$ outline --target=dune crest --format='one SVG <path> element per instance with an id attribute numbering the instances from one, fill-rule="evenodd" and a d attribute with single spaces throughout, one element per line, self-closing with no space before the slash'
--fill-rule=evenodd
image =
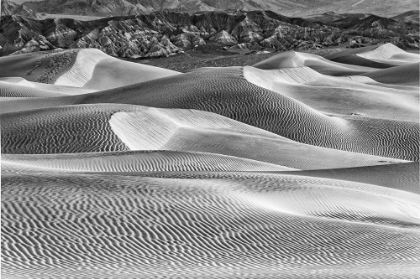
<path id="1" fill-rule="evenodd" d="M 111 57 L 99 50 L 93 49 L 83 49 L 78 52 L 75 62 L 72 67 L 64 74 L 57 79 L 54 84 L 72 86 L 98 90 L 104 90 L 160 78 L 179 74 L 178 72 L 150 66 L 127 62 Z"/>
<path id="2" fill-rule="evenodd" d="M 409 53 L 390 43 L 388 43 L 378 46 L 371 46 L 347 50 L 329 55 L 325 56 L 328 59 L 336 62 L 369 67 L 386 69 L 387 68 L 414 63 L 418 63 L 420 60 L 420 54 Z"/>
<path id="3" fill-rule="evenodd" d="M 257 63 L 252 66 L 259 69 L 270 70 L 289 68 L 293 68 L 308 67 L 320 73 L 334 76 L 338 76 L 353 75 L 365 73 L 374 70 L 374 68 L 340 63 L 335 62 L 314 54 L 305 53 L 292 51 L 284 52 L 275 55 Z"/>

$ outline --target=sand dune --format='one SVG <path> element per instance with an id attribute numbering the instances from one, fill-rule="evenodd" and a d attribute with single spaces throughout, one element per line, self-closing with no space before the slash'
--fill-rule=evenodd
<path id="1" fill-rule="evenodd" d="M 336 179 L 371 184 L 377 185 L 385 187 L 407 191 L 420 194 L 419 179 L 419 162 L 414 162 L 412 163 L 393 164 L 377 166 L 371 166 L 356 168 L 332 169 L 327 170 L 303 171 L 298 172 L 298 175 L 303 175 L 313 177 L 320 177 Z"/>
<path id="2" fill-rule="evenodd" d="M 82 105 L 38 110 L 22 113 L 2 114 L 2 153 L 9 154 L 28 154 L 71 153 L 140 150 L 172 150 L 176 151 L 213 153 L 253 160 L 299 169 L 314 169 L 338 167 L 350 167 L 402 162 L 404 161 L 375 156 L 358 154 L 303 144 L 213 113 L 200 111 L 173 109 L 161 109 L 138 106 L 101 104 L 103 105 Z"/>
<path id="3" fill-rule="evenodd" d="M 76 87 L 68 86 L 62 86 L 47 84 L 40 83 L 28 81 L 20 77 L 13 77 L 11 78 L 0 78 L 0 97 L 55 97 L 69 95 L 77 95 L 84 94 L 92 92 L 97 90 L 84 89 Z"/>
<path id="4" fill-rule="evenodd" d="M 175 71 L 125 61 L 114 58 L 96 49 L 84 49 L 80 50 L 68 50 L 59 52 L 47 53 L 34 53 L 9 56 L 0 58 L 0 63 L 3 67 L 0 71 L 0 77 L 9 77 L 11 76 L 22 77 L 30 81 L 33 81 L 65 86 L 82 87 L 91 91 L 102 90 L 155 79 L 180 74 Z"/>
<path id="5" fill-rule="evenodd" d="M 347 64 L 351 64 L 370 67 L 377 68 L 389 68 L 395 66 L 410 64 L 415 63 L 420 61 L 420 54 L 409 53 L 401 49 L 390 43 L 388 43 L 378 46 L 371 46 L 347 50 L 337 53 L 326 56 L 327 59 L 338 62 Z"/>
<path id="6" fill-rule="evenodd" d="M 244 67 L 244 77 L 249 81 L 259 86 L 279 93 L 299 101 L 315 109 L 328 114 L 341 115 L 345 117 L 352 115 L 392 120 L 417 122 L 419 118 L 419 93 L 417 87 L 410 89 L 406 87 L 402 89 L 398 88 L 385 88 L 379 83 L 374 80 L 364 76 L 334 77 L 323 75 L 307 67 L 301 68 L 289 68 L 277 70 L 261 70 L 250 67 Z M 411 73 L 415 72 L 413 65 L 396 67 L 398 68 L 402 67 L 400 75 L 396 75 L 388 81 L 391 84 L 393 79 L 400 82 L 419 79 Z M 400 73 L 399 68 L 394 71 L 392 69 L 386 70 L 380 70 L 372 72 L 377 74 L 366 74 L 369 76 L 377 76 L 378 80 L 384 80 L 394 72 Z"/>
<path id="7" fill-rule="evenodd" d="M 199 278 L 259 278 L 294 277 L 307 278 L 344 277 L 401 278 L 415 277 L 418 273 L 420 235 L 418 229 L 420 225 L 420 196 L 401 191 L 365 184 L 335 180 L 282 175 L 234 173 L 188 174 L 160 174 L 156 176 L 133 175 L 129 176 L 26 171 L 22 173 L 7 172 L 2 179 L 4 184 L 2 196 L 3 255 L 2 270 L 3 275 L 24 276 L 34 278 L 56 277 L 133 278 L 176 277 Z"/>
<path id="8" fill-rule="evenodd" d="M 324 58 L 320 56 L 313 54 L 291 51 L 280 53 L 269 58 L 259 62 L 252 66 L 259 69 L 270 70 L 288 68 L 307 67 L 311 68 L 320 73 L 328 75 L 337 76 L 356 75 L 366 73 L 375 69 L 372 68 L 354 65 L 338 63 Z"/>
<path id="9" fill-rule="evenodd" d="M 277 278 L 418 278 L 420 271 L 419 104 L 418 57 L 387 44 L 380 46 L 346 51 L 329 57 L 332 61 L 313 55 L 290 52 L 279 54 L 252 67 L 204 68 L 184 74 L 114 59 L 97 50 L 70 50 L 57 52 L 19 55 L 0 58 L 0 85 L 2 217 L 2 278 Z"/>
<path id="10" fill-rule="evenodd" d="M 211 153 L 172 151 L 160 151 L 103 152 L 75 154 L 56 154 L 36 155 L 32 154 L 28 155 L 2 155 L 2 161 L 20 165 L 23 167 L 70 171 L 97 172 L 151 172 L 196 171 L 278 171 L 293 170 L 293 169 L 272 164 L 241 158 Z"/>
<path id="11" fill-rule="evenodd" d="M 419 136 L 418 122 L 400 121 L 385 119 L 329 116 L 314 108 L 286 95 L 263 88 L 248 75 L 244 76 L 244 69 L 237 67 L 210 69 L 159 79 L 159 82 L 151 81 L 83 95 L 42 99 L 14 101 L 0 103 L 1 111 L 20 111 L 30 109 L 63 105 L 109 103 L 117 103 L 168 108 L 179 108 L 209 111 L 274 133 L 292 140 L 312 145 L 378 156 L 407 160 L 418 160 Z M 419 108 L 412 108 L 410 103 L 407 115 Z M 389 141 L 393 144 L 382 144 Z"/>
<path id="12" fill-rule="evenodd" d="M 75 62 L 70 70 L 61 76 L 56 80 L 55 84 L 60 85 L 80 86 L 80 87 L 98 90 L 103 90 L 127 85 L 156 79 L 169 76 L 178 75 L 178 72 L 146 65 L 128 62 L 111 57 L 100 51 L 95 49 L 86 49 L 79 51 Z"/>
<path id="13" fill-rule="evenodd" d="M 393 84 L 401 84 L 405 85 L 416 86 L 416 90 L 419 85 L 419 74 L 420 76 L 419 69 L 420 63 L 412 63 L 407 65 L 397 66 L 392 68 L 379 70 L 364 74 L 365 75 L 377 81 L 382 83 Z"/>
<path id="14" fill-rule="evenodd" d="M 1 115 L 2 145 L 2 153 L 32 153 L 36 154 L 59 153 L 91 152 L 112 151 L 122 151 L 129 150 L 127 146 L 112 132 L 108 122 L 114 112 L 119 110 L 110 105 L 102 108 L 95 106 L 71 107 L 61 107 L 44 110 L 35 110 L 30 112 Z"/>
<path id="15" fill-rule="evenodd" d="M 64 95 L 59 93 L 48 91 L 42 90 L 25 85 L 22 85 L 18 83 L 14 83 L 6 82 L 2 80 L 0 80 L 0 97 L 27 97 L 53 97 L 64 96 Z"/>

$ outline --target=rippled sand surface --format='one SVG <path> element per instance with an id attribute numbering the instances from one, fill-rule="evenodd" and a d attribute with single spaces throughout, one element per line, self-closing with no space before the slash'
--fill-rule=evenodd
<path id="1" fill-rule="evenodd" d="M 2 278 L 394 278 L 420 278 L 419 111 L 418 55 L 407 53 L 390 44 L 346 51 L 326 58 L 295 52 L 281 53 L 250 67 L 204 68 L 186 74 L 114 59 L 97 50 L 85 50 L 19 55 L 0 58 L 2 229 Z M 50 61 L 55 61 L 57 68 L 52 70 Z"/>

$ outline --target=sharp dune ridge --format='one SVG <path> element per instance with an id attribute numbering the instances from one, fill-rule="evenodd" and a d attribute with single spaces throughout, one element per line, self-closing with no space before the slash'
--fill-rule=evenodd
<path id="1" fill-rule="evenodd" d="M 14 55 L 0 58 L 0 87 L 2 218 L 2 276 L 8 278 L 329 278 L 417 278 L 420 270 L 419 105 L 419 57 L 386 43 L 379 46 L 348 50 L 325 57 L 297 52 L 279 53 L 252 66 L 219 68 L 203 68 L 185 73 L 119 60 L 93 49 L 71 50 Z"/>
<path id="2" fill-rule="evenodd" d="M 138 106 L 101 104 L 102 105 L 79 105 L 35 110 L 23 113 L 2 114 L 2 152 L 8 154 L 49 154 L 95 152 L 111 152 L 133 150 L 166 150 L 204 152 L 244 158 L 299 169 L 310 169 L 329 168 L 338 166 L 345 167 L 352 167 L 404 161 L 395 159 L 369 155 L 365 155 L 313 146 L 296 142 L 261 129 L 212 113 L 201 111 L 177 109 L 162 109 Z M 265 148 L 259 149 L 262 144 Z"/>
<path id="3" fill-rule="evenodd" d="M 366 66 L 381 68 L 388 68 L 401 65 L 411 64 L 417 62 L 419 62 L 420 58 L 419 54 L 409 53 L 402 50 L 390 43 L 389 43 L 378 46 L 371 46 L 353 49 L 340 52 L 326 56 L 326 58 L 337 62 L 346 63 L 355 65 Z"/>

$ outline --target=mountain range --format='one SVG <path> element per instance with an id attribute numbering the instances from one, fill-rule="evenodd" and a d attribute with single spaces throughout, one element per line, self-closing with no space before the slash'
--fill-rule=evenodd
<path id="1" fill-rule="evenodd" d="M 404 0 L 403 2 L 396 0 L 371 0 L 367 1 L 363 0 L 293 0 L 232 0 L 228 1 L 222 0 L 114 0 L 53 0 L 33 1 L 13 0 L 38 13 L 65 14 L 99 16 L 120 16 L 135 15 L 141 13 L 149 13 L 153 11 L 168 10 L 183 12 L 215 11 L 238 10 L 268 10 L 290 16 L 300 17 L 315 14 L 321 14 L 326 12 L 345 13 L 374 13 L 378 15 L 387 17 L 394 16 L 410 10 L 419 10 L 419 2 L 416 0 Z M 12 0 L 4 0 L 1 2 L 8 2 Z M 6 12 L 1 14 L 11 14 Z"/>
<path id="2" fill-rule="evenodd" d="M 201 46 L 210 45 L 214 48 L 229 50 L 261 51 L 265 50 L 276 51 L 314 49 L 339 46 L 354 47 L 390 42 L 404 49 L 419 49 L 419 24 L 412 20 L 412 16 L 402 15 L 397 19 L 382 17 L 370 14 L 333 14 L 329 13 L 307 19 L 284 16 L 270 11 L 230 12 L 202 12 L 194 14 L 164 11 L 134 16 L 110 17 L 89 21 L 83 21 L 67 18 L 45 19 L 41 20 L 15 15 L 2 16 L 0 22 L 0 44 L 2 48 L 2 55 L 13 53 L 23 53 L 60 48 L 97 48 L 112 56 L 126 58 L 161 57 L 172 55 Z"/>

